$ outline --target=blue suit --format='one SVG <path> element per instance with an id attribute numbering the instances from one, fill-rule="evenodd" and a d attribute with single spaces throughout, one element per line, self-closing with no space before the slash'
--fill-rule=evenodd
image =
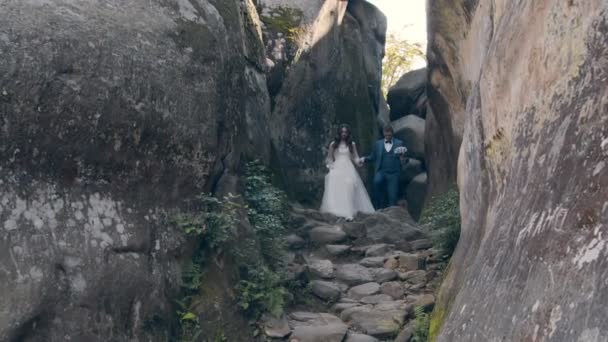
<path id="1" fill-rule="evenodd" d="M 374 145 L 371 154 L 365 158 L 366 161 L 375 162 L 375 173 L 373 183 L 373 187 L 372 200 L 375 208 L 378 209 L 397 205 L 399 190 L 399 185 L 401 169 L 401 165 L 400 156 L 393 152 L 398 147 L 404 147 L 403 141 L 393 138 L 392 140 L 393 144 L 391 150 L 387 152 L 384 145 L 385 139 L 378 140 Z M 384 205 L 386 196 L 388 199 L 388 205 Z"/>

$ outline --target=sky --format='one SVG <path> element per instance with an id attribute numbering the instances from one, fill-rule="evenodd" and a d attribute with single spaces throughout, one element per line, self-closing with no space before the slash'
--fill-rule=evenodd
<path id="1" fill-rule="evenodd" d="M 426 34 L 426 15 L 425 6 L 426 0 L 367 0 L 376 6 L 387 16 L 388 22 L 388 32 L 396 32 L 412 42 L 422 44 L 424 52 L 426 48 L 427 35 Z M 419 60 L 413 68 L 422 67 L 427 63 L 423 60 Z"/>

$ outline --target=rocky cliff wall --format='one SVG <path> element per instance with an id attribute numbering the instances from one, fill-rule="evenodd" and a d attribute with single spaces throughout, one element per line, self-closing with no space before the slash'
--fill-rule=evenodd
<path id="1" fill-rule="evenodd" d="M 607 283 L 608 261 L 608 114 L 608 2 L 600 0 L 576 1 L 451 1 L 431 0 L 430 31 L 431 89 L 429 96 L 438 125 L 452 123 L 452 129 L 445 131 L 448 140 L 458 136 L 458 124 L 464 121 L 464 132 L 458 165 L 458 175 L 461 192 L 462 235 L 436 306 L 431 325 L 432 335 L 439 341 L 603 341 L 608 334 Z"/>
<path id="2" fill-rule="evenodd" d="M 428 64 L 428 81 L 427 85 L 428 107 L 426 113 L 425 142 L 426 162 L 428 170 L 429 184 L 429 198 L 443 192 L 456 182 L 456 174 L 458 155 L 463 136 L 466 102 L 471 90 L 471 83 L 475 81 L 475 76 L 468 72 L 463 72 L 460 68 L 465 68 L 479 63 L 471 52 L 469 48 L 465 46 L 465 40 L 470 29 L 470 21 L 478 0 L 460 0 L 454 1 L 434 0 L 427 2 L 428 38 L 427 58 Z"/>
<path id="3" fill-rule="evenodd" d="M 48 0 L 42 1 L 0 1 L 0 341 L 55 341 L 71 339 L 81 341 L 167 341 L 175 328 L 173 298 L 179 286 L 179 263 L 189 248 L 181 233 L 170 228 L 165 214 L 202 191 L 226 192 L 238 188 L 238 171 L 244 156 L 268 159 L 271 144 L 266 126 L 271 109 L 263 71 L 263 48 L 260 28 L 253 2 L 233 0 L 173 0 L 165 1 L 129 0 L 87 1 Z"/>
<path id="4" fill-rule="evenodd" d="M 329 143 L 333 137 L 338 124 L 347 123 L 351 125 L 361 153 L 368 153 L 377 132 L 376 119 L 380 97 L 381 62 L 384 52 L 386 18 L 377 8 L 363 0 L 344 1 L 330 0 L 324 3 L 292 65 L 278 94 L 273 112 L 273 127 L 272 132 L 277 162 L 290 194 L 299 201 L 314 202 L 320 199 L 325 171 L 324 161 Z"/>

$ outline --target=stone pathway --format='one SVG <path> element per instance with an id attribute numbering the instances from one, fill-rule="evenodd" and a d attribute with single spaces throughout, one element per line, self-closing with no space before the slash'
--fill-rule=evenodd
<path id="1" fill-rule="evenodd" d="M 429 313 L 434 305 L 435 299 L 433 293 L 441 278 L 441 271 L 445 263 L 440 252 L 432 247 L 432 243 L 425 231 L 414 222 L 404 208 L 391 208 L 372 215 L 359 215 L 353 222 L 347 222 L 314 210 L 295 208 L 292 216 L 296 226 L 292 234 L 284 238 L 290 250 L 289 265 L 293 277 L 305 279 L 318 305 L 302 306 L 288 309 L 286 315 L 280 320 L 270 319 L 265 322 L 265 331 L 267 336 L 290 342 L 362 342 L 385 341 L 405 342 L 410 340 L 414 326 L 414 307 L 421 306 Z"/>

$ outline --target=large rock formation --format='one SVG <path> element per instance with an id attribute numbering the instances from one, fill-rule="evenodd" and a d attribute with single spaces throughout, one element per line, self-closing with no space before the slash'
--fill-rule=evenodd
<path id="1" fill-rule="evenodd" d="M 381 69 L 386 27 L 386 18 L 380 11 L 366 1 L 358 0 L 349 1 L 327 0 L 322 6 L 304 45 L 298 54 L 277 97 L 273 115 L 273 136 L 277 161 L 290 193 L 298 200 L 309 202 L 319 196 L 323 185 L 324 161 L 328 144 L 335 134 L 336 125 L 344 122 L 352 125 L 353 133 L 362 153 L 368 153 L 376 133 L 376 116 L 379 109 Z"/>
<path id="2" fill-rule="evenodd" d="M 428 37 L 427 59 L 428 63 L 428 77 L 427 90 L 428 102 L 426 116 L 425 145 L 429 182 L 429 198 L 442 193 L 456 183 L 456 174 L 458 155 L 463 136 L 466 101 L 470 93 L 471 83 L 475 81 L 467 74 L 459 70 L 477 59 L 465 44 L 462 37 L 466 37 L 470 26 L 469 22 L 478 0 L 460 0 L 455 2 L 447 0 L 434 0 L 427 3 Z"/>
<path id="3" fill-rule="evenodd" d="M 271 109 L 262 68 L 263 48 L 257 15 L 251 1 L 228 0 L 168 1 L 127 0 L 87 1 L 0 1 L 0 341 L 125 341 L 129 340 L 166 341 L 174 328 L 172 298 L 180 283 L 178 263 L 187 249 L 180 232 L 172 231 L 164 214 L 199 192 L 235 190 L 237 169 L 244 154 L 267 160 L 271 146 L 266 126 Z"/>
<path id="4" fill-rule="evenodd" d="M 433 113 L 438 124 L 453 129 L 445 132 L 446 143 L 454 142 L 463 116 L 466 120 L 458 171 L 461 192 L 462 236 L 441 292 L 431 326 L 433 335 L 440 341 L 604 341 L 608 333 L 608 285 L 605 280 L 608 275 L 608 62 L 608 2 L 601 0 L 574 1 L 462 1 L 432 0 L 430 4 L 430 61 L 444 69 L 431 71 Z M 429 171 L 435 170 L 431 161 Z"/>

